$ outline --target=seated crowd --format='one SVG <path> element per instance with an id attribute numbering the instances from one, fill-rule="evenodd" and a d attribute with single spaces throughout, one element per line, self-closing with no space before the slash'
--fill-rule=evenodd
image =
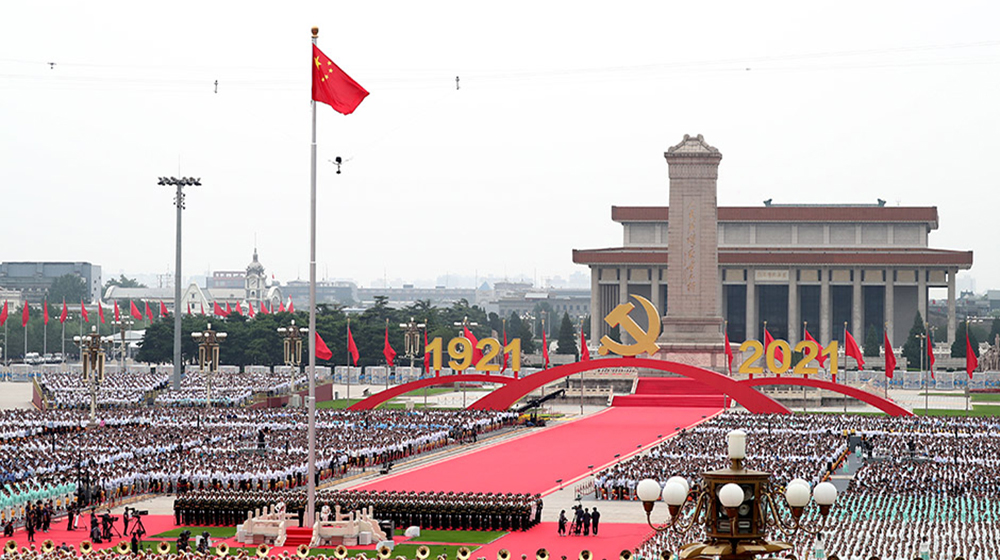
<path id="1" fill-rule="evenodd" d="M 658 446 L 645 455 L 629 459 L 597 475 L 598 494 L 612 498 L 634 496 L 634 481 L 652 477 L 663 484 L 669 476 L 681 475 L 698 484 L 701 472 L 726 467 L 725 434 L 737 427 L 747 432 L 747 468 L 775 473 L 772 482 L 780 490 L 794 476 L 814 484 L 827 477 L 829 461 L 837 465 L 847 448 L 847 434 L 862 436 L 864 444 L 854 447 L 853 476 L 846 492 L 842 492 L 817 537 L 801 530 L 788 540 L 796 548 L 779 556 L 817 559 L 819 551 L 846 560 L 877 558 L 884 560 L 909 560 L 919 556 L 921 546 L 930 550 L 930 558 L 978 560 L 996 559 L 1000 545 L 1000 453 L 1000 418 L 897 418 L 878 416 L 794 415 L 778 416 L 726 413 Z M 704 530 L 697 526 L 684 535 L 670 531 L 650 536 L 636 553 L 646 558 L 658 555 L 661 550 L 676 552 L 684 544 L 704 539 Z M 817 526 L 822 520 L 815 505 L 808 506 L 804 519 L 807 526 Z M 666 507 L 655 510 L 666 519 Z M 680 457 L 686 448 L 693 455 Z"/>

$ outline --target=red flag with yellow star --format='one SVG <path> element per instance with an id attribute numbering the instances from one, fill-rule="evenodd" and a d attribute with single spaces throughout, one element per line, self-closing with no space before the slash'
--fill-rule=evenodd
<path id="1" fill-rule="evenodd" d="M 313 60 L 312 99 L 329 105 L 339 112 L 346 115 L 352 113 L 369 93 L 335 64 L 313 44 Z"/>

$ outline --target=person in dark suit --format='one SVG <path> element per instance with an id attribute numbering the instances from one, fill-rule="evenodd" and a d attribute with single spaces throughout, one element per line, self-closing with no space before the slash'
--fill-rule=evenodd
<path id="1" fill-rule="evenodd" d="M 565 510 L 561 510 L 558 522 L 558 536 L 566 536 L 566 528 L 568 520 L 566 516 Z"/>
<path id="2" fill-rule="evenodd" d="M 591 520 L 592 534 L 597 537 L 598 534 L 599 521 L 601 515 L 595 506 L 591 513 Z"/>
<path id="3" fill-rule="evenodd" d="M 581 516 L 582 530 L 584 536 L 589 536 L 590 528 L 591 516 L 588 509 L 583 509 Z"/>

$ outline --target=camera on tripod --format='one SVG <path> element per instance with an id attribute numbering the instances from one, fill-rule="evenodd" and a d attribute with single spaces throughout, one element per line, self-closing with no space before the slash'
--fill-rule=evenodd
<path id="1" fill-rule="evenodd" d="M 129 517 L 136 518 L 142 516 L 148 515 L 150 511 L 146 510 L 137 510 L 136 508 L 125 506 L 125 512 Z"/>

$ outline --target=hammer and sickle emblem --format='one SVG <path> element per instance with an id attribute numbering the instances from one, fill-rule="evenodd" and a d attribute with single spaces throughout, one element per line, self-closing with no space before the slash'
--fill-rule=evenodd
<path id="1" fill-rule="evenodd" d="M 630 302 L 619 304 L 603 319 L 611 328 L 619 325 L 637 341 L 635 344 L 627 345 L 616 342 L 606 335 L 601 338 L 601 345 L 598 351 L 600 355 L 606 355 L 612 353 L 622 356 L 634 356 L 644 353 L 653 354 L 657 352 L 659 348 L 656 342 L 661 330 L 661 323 L 659 315 L 653 304 L 649 300 L 637 295 L 630 296 L 640 303 L 646 312 L 648 318 L 649 330 L 645 332 L 629 314 L 636 306 Z"/>

